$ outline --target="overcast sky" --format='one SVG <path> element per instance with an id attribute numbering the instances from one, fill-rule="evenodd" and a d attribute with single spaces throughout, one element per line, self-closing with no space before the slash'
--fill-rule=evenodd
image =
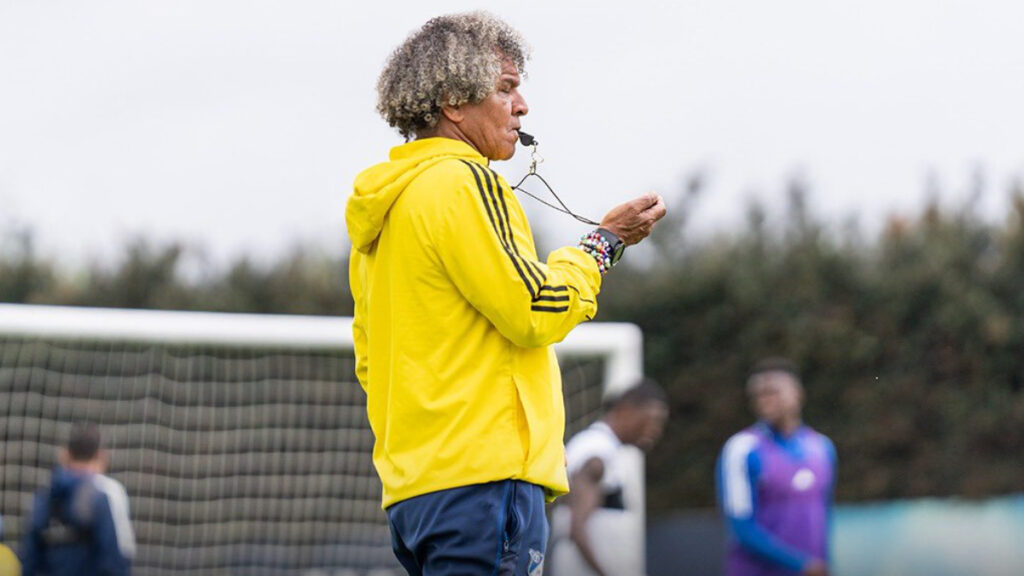
<path id="1" fill-rule="evenodd" d="M 786 178 L 799 173 L 813 186 L 812 209 L 837 222 L 855 212 L 868 227 L 891 213 L 912 213 L 925 198 L 925 175 L 933 170 L 947 206 L 962 200 L 976 165 L 987 175 L 986 215 L 999 217 L 1009 180 L 1024 176 L 1024 5 L 1018 2 L 909 0 L 830 2 L 818 0 L 591 3 L 526 0 L 489 8 L 519 29 L 534 49 L 523 91 L 532 109 L 523 126 L 541 140 L 542 172 L 571 206 L 597 220 L 612 205 L 651 188 L 671 196 L 688 172 L 702 167 L 712 175 L 695 217 L 704 231 L 726 230 L 742 221 L 746 199 L 757 196 L 770 206 L 781 206 Z M 149 2 L 121 0 L 0 0 L 0 231 L 19 224 L 33 227 L 44 250 L 69 262 L 114 252 L 129 237 L 142 235 L 162 241 L 177 239 L 204 246 L 215 256 L 277 254 L 297 241 L 343 247 L 344 207 L 354 176 L 401 140 L 374 112 L 376 76 L 390 51 L 431 15 L 480 7 L 476 3 L 393 0 L 387 2 L 204 0 Z M 584 228 L 522 201 L 553 240 L 572 241 Z M 525 153 L 496 167 L 512 181 L 525 171 Z"/>

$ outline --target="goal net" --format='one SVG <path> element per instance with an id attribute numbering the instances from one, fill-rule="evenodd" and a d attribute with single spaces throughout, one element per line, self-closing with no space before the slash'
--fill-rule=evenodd
<path id="1" fill-rule="evenodd" d="M 0 304 L 0 503 L 4 543 L 13 547 L 20 542 L 33 492 L 48 482 L 57 449 L 75 420 L 97 422 L 111 456 L 109 474 L 126 485 L 138 547 L 133 570 L 141 576 L 187 573 L 197 575 L 381 576 L 401 573 L 390 549 L 390 538 L 380 503 L 381 488 L 371 460 L 373 438 L 365 416 L 365 396 L 354 376 L 350 318 L 336 318 L 65 308 Z M 634 383 L 641 374 L 641 335 L 634 325 L 593 323 L 579 326 L 557 349 L 562 368 L 567 415 L 567 437 L 600 417 L 602 395 Z M 642 502 L 642 479 L 633 496 L 634 505 Z"/>

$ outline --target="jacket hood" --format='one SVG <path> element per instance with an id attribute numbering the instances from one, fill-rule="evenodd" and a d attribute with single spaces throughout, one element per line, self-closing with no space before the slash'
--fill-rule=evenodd
<path id="1" fill-rule="evenodd" d="M 56 467 L 52 473 L 50 487 L 50 498 L 54 501 L 69 501 L 77 491 L 79 486 L 91 475 L 80 472 L 75 472 L 63 467 Z"/>
<path id="2" fill-rule="evenodd" d="M 63 521 L 79 527 L 85 527 L 90 525 L 93 518 L 95 491 L 90 489 L 89 483 L 94 476 L 93 473 L 72 470 L 58 466 L 52 471 L 49 493 L 49 502 L 48 509 L 52 511 L 56 507 L 60 511 L 60 516 Z"/>
<path id="3" fill-rule="evenodd" d="M 349 237 L 353 247 L 360 252 L 366 253 L 370 251 L 378 238 L 390 209 L 406 188 L 420 173 L 441 160 L 452 158 L 464 158 L 486 163 L 485 158 L 467 143 L 449 138 L 426 138 L 392 148 L 387 162 L 381 163 L 364 170 L 356 177 L 353 194 L 349 198 L 346 208 L 346 222 Z"/>

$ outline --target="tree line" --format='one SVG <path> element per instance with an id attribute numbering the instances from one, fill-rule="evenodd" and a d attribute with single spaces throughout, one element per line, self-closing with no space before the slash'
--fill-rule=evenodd
<path id="1" fill-rule="evenodd" d="M 806 420 L 835 440 L 840 460 L 839 501 L 951 495 L 982 497 L 1024 490 L 1024 463 L 1017 454 L 1024 440 L 1024 188 L 1014 185 L 1007 217 L 994 223 L 977 216 L 971 205 L 946 210 L 934 201 L 912 216 L 892 217 L 868 237 L 856 226 L 830 226 L 808 212 L 806 188 L 798 181 L 790 186 L 783 217 L 772 223 L 758 203 L 748 205 L 746 225 L 735 231 L 698 239 L 687 233 L 687 221 L 702 183 L 694 178 L 670 218 L 657 226 L 645 258 L 628 258 L 606 278 L 597 320 L 634 322 L 644 330 L 646 371 L 667 388 L 673 414 L 664 438 L 648 459 L 648 503 L 653 510 L 710 506 L 714 501 L 713 467 L 721 445 L 733 433 L 752 422 L 743 390 L 746 372 L 759 357 L 787 355 L 801 366 L 807 393 Z M 176 243 L 157 245 L 141 239 L 129 243 L 116 263 L 95 263 L 71 273 L 39 253 L 27 231 L 0 231 L 0 302 L 266 313 L 351 315 L 346 256 L 302 246 L 267 264 L 243 256 L 214 269 L 187 270 L 188 249 Z"/>

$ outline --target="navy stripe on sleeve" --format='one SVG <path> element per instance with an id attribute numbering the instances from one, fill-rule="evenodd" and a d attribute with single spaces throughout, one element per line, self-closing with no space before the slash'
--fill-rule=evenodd
<path id="1" fill-rule="evenodd" d="M 492 200 L 503 232 L 507 229 L 507 244 L 515 257 L 519 258 L 531 277 L 536 283 L 539 290 L 547 279 L 537 264 L 525 258 L 520 254 L 516 245 L 508 214 L 507 206 L 498 176 L 494 171 L 488 168 L 484 174 Z M 500 211 L 498 204 L 500 199 Z"/>
<path id="2" fill-rule="evenodd" d="M 478 190 L 483 201 L 489 218 L 493 228 L 503 249 L 511 260 L 518 274 L 526 286 L 532 299 L 536 299 L 537 292 L 523 271 L 517 259 L 503 239 L 489 202 L 480 176 L 474 163 L 464 160 L 460 160 L 469 167 L 474 176 Z"/>
<path id="3" fill-rule="evenodd" d="M 532 311 L 543 312 L 565 312 L 569 310 L 569 306 L 562 306 L 558 307 L 550 306 L 534 305 L 530 307 Z"/>

